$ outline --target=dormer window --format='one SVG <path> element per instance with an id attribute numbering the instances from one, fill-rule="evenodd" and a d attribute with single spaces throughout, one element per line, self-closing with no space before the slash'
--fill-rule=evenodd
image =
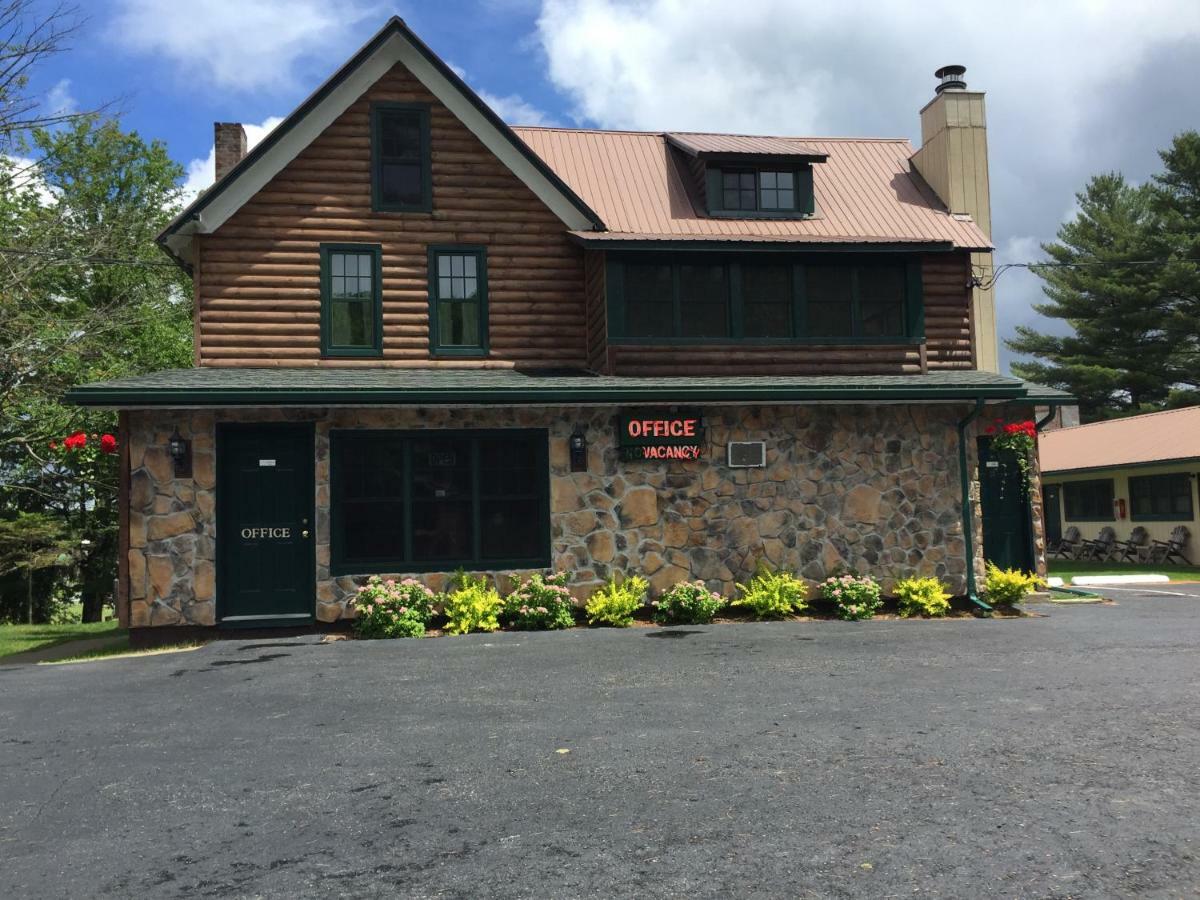
<path id="1" fill-rule="evenodd" d="M 721 169 L 721 208 L 726 211 L 747 211 L 784 212 L 796 210 L 796 176 L 793 170 L 763 170 Z"/>
<path id="2" fill-rule="evenodd" d="M 704 180 L 699 184 L 706 213 L 714 217 L 737 218 L 799 218 L 814 215 L 813 166 L 827 161 L 828 155 L 796 139 L 687 133 L 669 133 L 665 138 L 680 160 L 687 160 L 687 169 L 694 178 Z"/>
<path id="3" fill-rule="evenodd" d="M 776 164 L 769 167 L 757 168 L 725 165 L 708 167 L 707 190 L 708 214 L 719 217 L 764 218 L 796 218 L 813 213 L 812 168 L 806 164 L 792 168 Z"/>

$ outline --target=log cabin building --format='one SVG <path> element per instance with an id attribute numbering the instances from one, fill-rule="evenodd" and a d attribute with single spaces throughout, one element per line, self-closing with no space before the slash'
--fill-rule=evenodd
<path id="1" fill-rule="evenodd" d="M 727 594 L 762 561 L 816 581 L 845 566 L 889 580 L 914 573 L 940 576 L 957 594 L 977 598 L 985 558 L 1043 569 L 1040 517 L 1021 491 L 991 491 L 980 422 L 1066 401 L 1066 395 L 998 374 L 993 297 L 980 283 L 991 254 L 984 101 L 951 66 L 921 114 L 922 147 L 901 139 L 815 138 L 509 127 L 399 19 L 394 19 L 248 154 L 241 125 L 216 124 L 217 179 L 160 236 L 161 247 L 195 279 L 195 367 L 74 388 L 71 401 L 119 409 L 121 458 L 120 617 L 133 628 L 291 626 L 343 621 L 356 586 L 372 573 L 419 577 L 436 589 L 458 568 L 497 575 L 550 568 L 571 571 L 580 598 L 615 571 L 642 572 L 656 590 L 696 578 Z"/>

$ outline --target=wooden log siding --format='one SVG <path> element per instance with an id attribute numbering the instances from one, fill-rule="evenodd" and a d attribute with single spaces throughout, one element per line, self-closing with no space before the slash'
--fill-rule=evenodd
<path id="1" fill-rule="evenodd" d="M 397 65 L 213 234 L 196 238 L 196 355 L 200 365 L 463 367 L 584 367 L 588 361 L 583 251 L 567 240 L 563 223 L 404 68 Z M 319 245 L 324 242 L 380 244 L 382 254 L 383 358 L 320 358 Z M 429 354 L 427 255 L 428 244 L 486 244 L 487 248 L 490 355 L 484 359 L 434 359 Z M 415 102 L 431 104 L 433 213 L 379 213 L 371 210 L 370 105 L 373 101 Z"/>
<path id="2" fill-rule="evenodd" d="M 929 255 L 922 258 L 922 271 L 927 343 L 923 347 L 912 345 L 703 345 L 610 345 L 609 350 L 612 374 L 648 376 L 674 374 L 689 376 L 736 374 L 790 375 L 917 374 L 925 371 L 974 368 L 970 326 L 969 260 L 966 254 Z"/>

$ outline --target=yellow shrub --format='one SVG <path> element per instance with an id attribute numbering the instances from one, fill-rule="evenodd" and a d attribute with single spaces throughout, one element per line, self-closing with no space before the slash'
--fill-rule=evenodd
<path id="1" fill-rule="evenodd" d="M 896 582 L 894 592 L 898 600 L 898 612 L 903 617 L 922 615 L 936 617 L 945 615 L 950 609 L 950 596 L 937 578 L 930 577 L 926 578 L 910 577 Z"/>
<path id="2" fill-rule="evenodd" d="M 1017 603 L 1033 592 L 1041 585 L 1041 581 L 1035 574 L 1013 569 L 1002 570 L 992 562 L 988 562 L 986 569 L 985 598 L 990 605 L 1006 607 Z"/>
<path id="3" fill-rule="evenodd" d="M 484 576 L 474 579 L 461 572 L 456 579 L 457 587 L 445 595 L 443 610 L 446 620 L 445 631 L 449 634 L 463 634 L 471 632 L 494 632 L 500 627 L 498 618 L 503 602 L 498 592 L 490 586 Z"/>
<path id="4" fill-rule="evenodd" d="M 633 623 L 633 614 L 643 606 L 649 585 L 645 579 L 639 576 L 624 579 L 614 576 L 591 596 L 586 604 L 585 611 L 589 624 L 594 625 L 598 624 L 619 627 L 627 627 Z"/>

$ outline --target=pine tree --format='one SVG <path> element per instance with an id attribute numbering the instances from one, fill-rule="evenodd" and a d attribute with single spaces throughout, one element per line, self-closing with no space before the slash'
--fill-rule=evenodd
<path id="1" fill-rule="evenodd" d="M 1160 154 L 1166 170 L 1146 186 L 1131 185 L 1117 172 L 1094 177 L 1077 197 L 1080 213 L 1058 230 L 1058 240 L 1042 247 L 1054 265 L 1036 269 L 1049 302 L 1034 307 L 1046 317 L 1063 320 L 1072 332 L 1066 335 L 1046 334 L 1029 327 L 1018 327 L 1017 337 L 1006 342 L 1011 349 L 1038 361 L 1014 363 L 1013 372 L 1021 377 L 1067 390 L 1077 396 L 1085 419 L 1153 410 L 1199 400 L 1193 391 L 1200 386 L 1200 322 L 1197 298 L 1200 276 L 1200 135 L 1191 132 L 1178 136 L 1170 149 Z"/>

